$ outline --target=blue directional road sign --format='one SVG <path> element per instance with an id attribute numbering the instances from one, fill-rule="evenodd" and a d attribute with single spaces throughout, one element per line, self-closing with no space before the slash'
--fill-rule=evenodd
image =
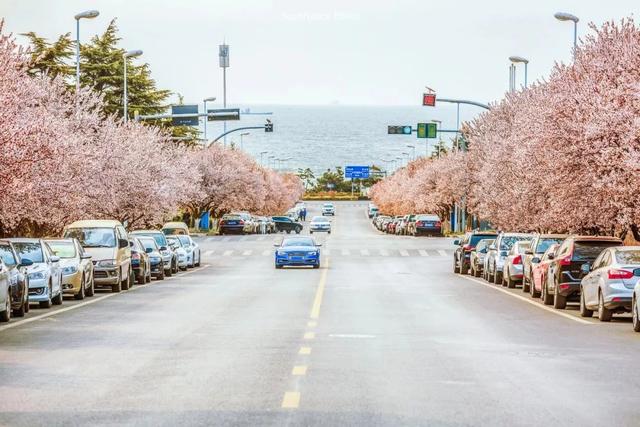
<path id="1" fill-rule="evenodd" d="M 362 178 L 364 179 L 369 178 L 370 175 L 369 166 L 345 166 L 345 177 L 353 179 L 356 178 Z"/>

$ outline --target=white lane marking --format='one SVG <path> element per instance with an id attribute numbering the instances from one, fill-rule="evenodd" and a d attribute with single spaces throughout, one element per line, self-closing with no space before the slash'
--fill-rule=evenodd
<path id="1" fill-rule="evenodd" d="M 462 278 L 479 284 L 503 293 L 512 297 L 519 299 L 536 307 L 554 314 L 574 321 L 582 324 L 593 325 L 594 323 L 588 321 L 566 313 L 562 311 L 546 306 L 524 296 L 513 293 L 501 287 L 482 281 L 479 279 L 461 275 L 457 275 Z"/>
<path id="2" fill-rule="evenodd" d="M 265 249 L 262 253 L 263 256 L 268 256 L 272 254 L 273 252 L 272 250 L 268 249 L 266 251 Z"/>
<path id="3" fill-rule="evenodd" d="M 246 250 L 241 254 L 244 256 L 249 256 L 251 255 L 253 251 L 251 250 Z"/>
<path id="4" fill-rule="evenodd" d="M 443 256 L 447 256 L 447 253 L 443 250 L 438 250 L 439 255 Z"/>
<path id="5" fill-rule="evenodd" d="M 350 251 L 347 249 L 342 249 L 341 254 L 342 252 L 342 256 L 348 256 L 350 255 Z"/>
<path id="6" fill-rule="evenodd" d="M 429 256 L 427 251 L 423 249 L 421 249 L 417 252 L 419 252 L 420 256 L 426 257 Z"/>
<path id="7" fill-rule="evenodd" d="M 379 251 L 381 256 L 389 256 L 389 252 L 385 249 L 380 249 Z"/>
<path id="8" fill-rule="evenodd" d="M 57 310 L 49 311 L 39 315 L 10 323 L 2 326 L 0 326 L 0 331 L 31 323 L 35 321 L 80 308 L 110 298 L 130 292 L 145 288 L 149 286 L 161 285 L 164 282 L 154 281 L 150 283 L 142 285 L 135 285 L 131 288 L 117 293 L 111 293 L 95 297 L 87 297 L 87 301 L 63 308 Z M 206 264 L 199 267 L 195 268 L 187 272 L 181 273 L 179 276 L 165 277 L 165 281 L 174 280 L 184 276 L 207 268 L 210 265 Z"/>
<path id="9" fill-rule="evenodd" d="M 205 252 L 204 251 L 204 255 L 208 257 L 213 255 L 215 251 L 216 250 L 209 250 Z"/>
<path id="10" fill-rule="evenodd" d="M 409 256 L 409 254 L 407 250 L 402 249 L 402 250 L 399 251 L 401 256 L 405 257 Z"/>
<path id="11" fill-rule="evenodd" d="M 234 251 L 232 250 L 228 250 L 224 252 L 223 255 L 224 256 L 228 256 L 232 255 Z"/>
<path id="12" fill-rule="evenodd" d="M 362 256 L 369 256 L 369 254 L 370 254 L 368 249 L 361 249 L 360 252 Z"/>
<path id="13" fill-rule="evenodd" d="M 361 334 L 329 334 L 329 337 L 340 338 L 373 338 L 377 337 L 375 335 Z"/>

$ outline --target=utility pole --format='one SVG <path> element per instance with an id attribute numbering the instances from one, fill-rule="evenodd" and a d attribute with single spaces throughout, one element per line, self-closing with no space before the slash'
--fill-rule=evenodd
<path id="1" fill-rule="evenodd" d="M 224 43 L 221 45 L 219 45 L 219 65 L 223 70 L 223 108 L 227 109 L 226 81 L 226 70 L 229 66 L 229 46 Z M 226 121 L 223 122 L 224 128 L 224 134 L 227 130 L 227 125 Z M 226 148 L 226 135 L 224 141 L 224 145 Z"/>

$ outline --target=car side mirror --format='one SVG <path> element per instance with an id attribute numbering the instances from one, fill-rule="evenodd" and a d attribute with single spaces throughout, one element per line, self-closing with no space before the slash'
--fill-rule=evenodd
<path id="1" fill-rule="evenodd" d="M 20 263 L 19 266 L 22 267 L 26 267 L 30 266 L 34 264 L 32 260 L 27 258 L 23 258 Z"/>
<path id="2" fill-rule="evenodd" d="M 533 251 L 531 250 L 526 250 L 525 253 L 525 255 L 533 255 Z"/>
<path id="3" fill-rule="evenodd" d="M 274 247 L 278 247 L 281 245 L 277 244 L 273 244 Z"/>
<path id="4" fill-rule="evenodd" d="M 580 269 L 582 274 L 585 275 L 589 274 L 589 273 L 591 269 L 591 265 L 589 263 L 586 263 L 582 264 Z"/>
<path id="5" fill-rule="evenodd" d="M 145 248 L 145 253 L 149 253 L 153 252 L 153 249 L 151 248 Z"/>
<path id="6" fill-rule="evenodd" d="M 461 240 L 457 239 L 455 240 L 454 240 L 453 244 L 456 245 L 460 245 L 460 241 Z"/>
<path id="7" fill-rule="evenodd" d="M 58 263 L 60 261 L 60 257 L 58 256 L 51 256 L 50 259 L 51 262 L 54 263 Z"/>
<path id="8" fill-rule="evenodd" d="M 129 246 L 132 247 L 134 246 L 134 242 L 133 241 L 129 241 Z"/>
<path id="9" fill-rule="evenodd" d="M 119 248 L 125 248 L 129 246 L 129 243 L 127 239 L 120 239 L 118 240 L 119 244 L 118 243 Z"/>
<path id="10" fill-rule="evenodd" d="M 554 254 L 549 254 L 548 257 L 549 260 L 553 260 L 555 258 Z"/>
<path id="11" fill-rule="evenodd" d="M 91 259 L 92 257 L 93 256 L 87 253 L 85 253 L 80 256 L 81 259 Z"/>
<path id="12" fill-rule="evenodd" d="M 161 246 L 159 249 L 162 251 L 166 251 L 168 248 L 165 246 Z"/>
<path id="13" fill-rule="evenodd" d="M 539 257 L 535 257 L 531 259 L 531 263 L 538 264 L 536 263 L 540 263 L 541 259 Z"/>
<path id="14" fill-rule="evenodd" d="M 323 245 L 320 243 L 315 245 L 317 246 L 315 247 L 320 247 Z"/>

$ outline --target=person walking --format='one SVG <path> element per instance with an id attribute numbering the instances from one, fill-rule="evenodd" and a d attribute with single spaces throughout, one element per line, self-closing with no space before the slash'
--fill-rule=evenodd
<path id="1" fill-rule="evenodd" d="M 302 221 L 306 221 L 306 213 L 307 215 L 306 207 L 301 210 Z"/>

